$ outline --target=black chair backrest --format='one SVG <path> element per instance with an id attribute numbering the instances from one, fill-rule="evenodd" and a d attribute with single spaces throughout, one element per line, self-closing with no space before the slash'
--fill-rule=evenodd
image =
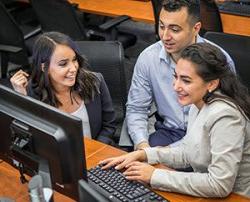
<path id="1" fill-rule="evenodd" d="M 34 10 L 41 25 L 43 31 L 46 32 L 53 31 L 57 31 L 65 34 L 70 36 L 72 39 L 77 40 L 84 40 L 87 38 L 86 35 L 84 28 L 75 11 L 72 5 L 66 0 L 31 0 L 31 3 Z"/>
<path id="2" fill-rule="evenodd" d="M 102 73 L 105 80 L 109 89 L 113 102 L 117 117 L 123 119 L 125 115 L 125 106 L 127 98 L 127 92 L 124 65 L 124 51 L 122 46 L 120 42 L 114 41 L 78 41 L 77 43 L 81 53 L 86 56 L 90 65 L 90 70 Z"/>
<path id="3" fill-rule="evenodd" d="M 213 0 L 200 0 L 200 13 L 201 17 L 202 27 L 200 34 L 203 35 L 204 35 L 205 32 L 210 31 L 219 32 L 223 32 L 223 29 L 221 20 L 219 10 L 215 1 Z"/>
<path id="4" fill-rule="evenodd" d="M 28 65 L 28 57 L 27 50 L 25 45 L 23 33 L 22 32 L 18 25 L 13 18 L 8 12 L 2 2 L 0 2 L 0 44 L 5 45 L 15 46 L 23 49 L 17 53 L 9 53 L 8 56 L 8 60 L 16 64 L 19 64 L 23 66 Z"/>
<path id="5" fill-rule="evenodd" d="M 162 5 L 161 7 L 162 0 L 151 0 L 152 5 L 153 9 L 154 16 L 155 22 L 155 31 L 156 39 L 159 40 L 159 33 L 158 29 L 159 23 L 159 17 L 161 9 Z"/>
<path id="6" fill-rule="evenodd" d="M 236 70 L 242 81 L 249 89 L 250 91 L 250 37 L 248 36 L 235 35 L 231 34 L 214 32 L 208 32 L 203 36 L 207 39 L 215 43 L 224 49 L 232 58 L 235 64 L 236 68 Z"/>

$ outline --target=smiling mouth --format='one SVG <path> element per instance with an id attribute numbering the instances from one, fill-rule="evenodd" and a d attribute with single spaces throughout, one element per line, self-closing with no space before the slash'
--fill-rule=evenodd
<path id="1" fill-rule="evenodd" d="M 178 98 L 181 99 L 182 99 L 188 96 L 187 94 L 177 94 Z"/>
<path id="2" fill-rule="evenodd" d="M 72 76 L 66 76 L 65 78 L 69 79 L 73 79 L 77 76 L 74 75 Z"/>
<path id="3" fill-rule="evenodd" d="M 174 43 L 164 43 L 165 47 L 170 48 L 174 46 Z"/>

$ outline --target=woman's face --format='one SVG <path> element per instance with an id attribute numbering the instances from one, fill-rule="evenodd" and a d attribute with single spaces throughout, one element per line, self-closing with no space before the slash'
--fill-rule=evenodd
<path id="1" fill-rule="evenodd" d="M 195 104 L 200 110 L 202 106 L 203 106 L 204 102 L 202 99 L 207 92 L 213 90 L 212 86 L 210 82 L 205 82 L 196 72 L 196 64 L 195 64 L 188 60 L 184 59 L 180 58 L 182 59 L 179 59 L 176 66 L 175 73 L 174 88 L 177 93 L 178 101 L 181 105 L 184 105 Z"/>
<path id="2" fill-rule="evenodd" d="M 54 88 L 58 91 L 64 90 L 66 89 L 67 90 L 75 84 L 77 72 L 79 67 L 75 52 L 69 47 L 65 45 L 63 45 L 57 44 L 53 54 L 52 54 L 48 71 L 48 74 L 51 82 Z"/>

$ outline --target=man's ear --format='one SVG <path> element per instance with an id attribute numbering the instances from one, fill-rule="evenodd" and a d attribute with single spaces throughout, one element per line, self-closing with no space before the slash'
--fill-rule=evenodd
<path id="1" fill-rule="evenodd" d="M 197 24 L 196 22 L 193 28 L 194 28 L 194 30 L 196 36 L 199 32 L 201 28 L 201 22 L 197 22 Z"/>

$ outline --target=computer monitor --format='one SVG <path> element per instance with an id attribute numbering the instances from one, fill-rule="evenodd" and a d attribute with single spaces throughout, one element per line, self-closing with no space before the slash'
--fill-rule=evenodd
<path id="1" fill-rule="evenodd" d="M 87 180 L 87 175 L 84 148 L 82 126 L 81 120 L 66 113 L 64 113 L 53 107 L 27 96 L 22 95 L 0 84 L 0 129 L 1 133 L 0 150 L 0 158 L 12 164 L 13 159 L 20 163 L 20 172 L 23 168 L 30 171 L 29 174 L 33 173 L 36 174 L 39 170 L 42 175 L 48 167 L 53 188 L 54 189 L 74 199 L 78 200 L 78 180 L 83 179 Z"/>

